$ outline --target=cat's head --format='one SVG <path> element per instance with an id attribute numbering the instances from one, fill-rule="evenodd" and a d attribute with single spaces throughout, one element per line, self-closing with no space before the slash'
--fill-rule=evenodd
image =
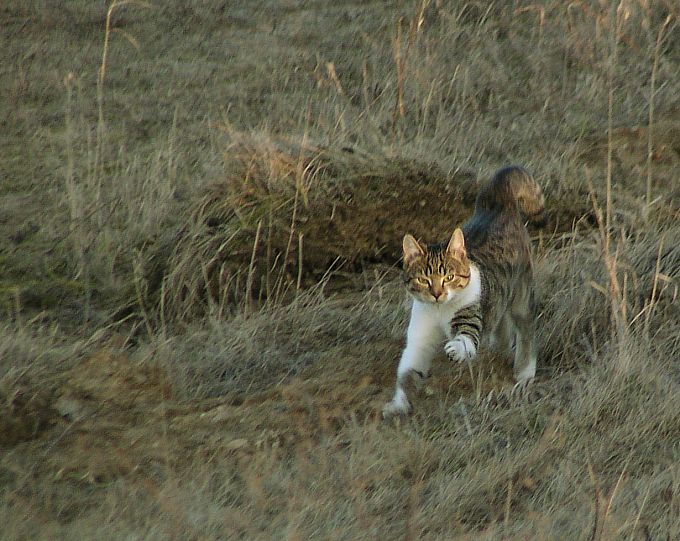
<path id="1" fill-rule="evenodd" d="M 411 234 L 405 234 L 403 241 L 403 261 L 406 285 L 411 295 L 422 302 L 435 303 L 445 303 L 468 285 L 470 281 L 470 266 L 465 247 L 462 229 L 456 228 L 447 244 L 433 245 L 427 246 L 418 242 Z"/>

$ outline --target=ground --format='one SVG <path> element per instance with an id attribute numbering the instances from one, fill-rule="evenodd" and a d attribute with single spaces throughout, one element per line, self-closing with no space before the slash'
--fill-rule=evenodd
<path id="1" fill-rule="evenodd" d="M 0 539 L 680 539 L 680 282 L 680 86 L 680 10 L 671 2 L 365 2 L 82 2 L 59 2 L 10 2 L 0 7 L 3 100 L 0 104 L 0 300 L 4 316 L 0 331 Z M 391 395 L 408 317 L 408 303 L 399 274 L 401 237 L 407 232 L 428 241 L 443 240 L 470 214 L 479 184 L 509 162 L 525 165 L 546 191 L 547 227 L 531 230 L 540 300 L 538 378 L 527 397 L 512 397 L 509 360 L 486 351 L 470 366 L 452 366 L 442 354 L 411 418 L 385 423 L 378 413 Z"/>

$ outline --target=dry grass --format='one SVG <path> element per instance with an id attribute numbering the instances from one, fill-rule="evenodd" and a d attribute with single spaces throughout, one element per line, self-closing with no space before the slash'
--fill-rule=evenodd
<path id="1" fill-rule="evenodd" d="M 680 39 L 677 6 L 668 1 L 459 3 L 424 0 L 397 6 L 375 1 L 349 4 L 250 2 L 89 3 L 73 0 L 56 7 L 42 1 L 0 6 L 2 73 L 0 195 L 0 289 L 4 319 L 0 340 L 0 539 L 580 539 L 680 539 L 680 239 L 677 172 L 680 165 Z M 511 383 L 507 360 L 485 353 L 470 370 L 453 368 L 442 358 L 413 418 L 395 425 L 382 423 L 376 413 L 390 394 L 408 315 L 397 271 L 400 239 L 406 230 L 428 240 L 443 239 L 469 212 L 478 181 L 505 163 L 524 163 L 545 187 L 551 222 L 535 233 L 537 282 L 541 291 L 539 379 L 529 400 L 515 402 L 501 392 Z"/>

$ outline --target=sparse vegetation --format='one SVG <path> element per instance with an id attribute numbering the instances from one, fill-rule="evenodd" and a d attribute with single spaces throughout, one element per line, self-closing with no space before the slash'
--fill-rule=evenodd
<path id="1" fill-rule="evenodd" d="M 11 2 L 0 6 L 1 50 L 0 283 L 0 540 L 24 539 L 680 539 L 680 113 L 680 9 L 669 0 L 497 2 L 226 2 L 69 2 Z M 445 238 L 470 212 L 478 182 L 508 162 L 526 165 L 545 189 L 550 223 L 534 232 L 537 280 L 541 293 L 539 378 L 529 401 L 511 401 L 501 392 L 511 379 L 506 360 L 485 353 L 476 365 L 460 370 L 441 360 L 413 419 L 395 424 L 381 422 L 377 413 L 391 392 L 408 312 L 397 270 L 401 237 L 406 230 L 429 240 Z"/>

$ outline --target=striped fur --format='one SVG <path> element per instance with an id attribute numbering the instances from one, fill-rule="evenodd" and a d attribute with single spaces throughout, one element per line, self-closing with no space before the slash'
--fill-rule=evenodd
<path id="1" fill-rule="evenodd" d="M 462 309 L 456 313 L 449 323 L 452 336 L 463 335 L 468 336 L 474 344 L 475 348 L 479 348 L 482 330 L 482 317 L 481 306 L 478 302 Z"/>
<path id="2" fill-rule="evenodd" d="M 500 352 L 511 353 L 514 349 L 514 372 L 519 386 L 534 378 L 536 367 L 535 325 L 536 307 L 530 240 L 524 224 L 527 220 L 538 224 L 544 220 L 544 198 L 540 187 L 524 168 L 511 166 L 499 170 L 478 194 L 474 214 L 460 229 L 456 229 L 448 242 L 428 246 L 419 242 L 409 234 L 404 237 L 404 271 L 405 281 L 413 302 L 406 344 L 397 372 L 397 388 L 394 399 L 385 406 L 383 413 L 386 417 L 410 412 L 412 393 L 422 386 L 430 370 L 431 361 L 443 342 L 445 351 L 453 361 L 461 362 L 473 360 L 483 340 Z"/>

